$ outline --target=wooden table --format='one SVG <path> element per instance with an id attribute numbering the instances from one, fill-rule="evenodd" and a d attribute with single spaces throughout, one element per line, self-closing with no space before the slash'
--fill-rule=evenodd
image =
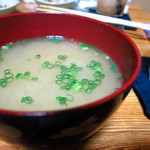
<path id="1" fill-rule="evenodd" d="M 133 90 L 131 90 L 131 91 L 124 101 L 120 108 L 118 110 L 110 119 L 101 130 L 100 130 L 94 135 L 85 143 L 78 145 L 75 147 L 69 148 L 64 150 L 99 150 L 103 149 L 106 150 L 123 150 L 121 149 L 130 150 L 149 150 L 150 148 L 150 120 L 148 120 L 145 116 L 143 112 L 143 110 L 138 99 Z M 140 51 L 142 56 L 150 56 L 150 42 L 146 37 L 143 30 L 139 29 L 135 30 L 137 31 L 129 30 L 125 30 L 124 32 L 135 42 L 138 47 Z M 150 23 L 150 14 L 138 6 L 133 3 L 130 4 L 129 14 L 132 20 L 141 22 L 145 22 Z M 5 141 L 0 141 L 0 150 L 36 150 L 31 148 L 26 148 L 19 145 L 13 145 L 9 143 L 3 142 Z M 22 9 L 22 6 L 17 8 L 18 9 Z M 30 10 L 32 6 L 28 8 Z M 62 150 L 62 148 L 59 149 Z"/>

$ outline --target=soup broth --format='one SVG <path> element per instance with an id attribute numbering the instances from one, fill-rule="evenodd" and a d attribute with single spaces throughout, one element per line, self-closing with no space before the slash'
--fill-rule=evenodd
<path id="1" fill-rule="evenodd" d="M 104 53 L 96 48 L 96 47 L 74 41 L 73 39 L 65 39 L 60 36 L 49 36 L 45 38 L 41 38 L 19 41 L 20 42 L 10 43 L 1 47 L 0 54 L 0 109 L 16 110 L 27 111 L 34 111 L 53 110 L 64 109 L 83 105 L 100 99 L 112 93 L 116 90 L 121 87 L 123 81 L 120 73 L 118 68 L 109 56 Z"/>

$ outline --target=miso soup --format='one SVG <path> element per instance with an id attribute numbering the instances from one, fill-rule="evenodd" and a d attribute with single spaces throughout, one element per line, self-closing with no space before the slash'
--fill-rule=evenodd
<path id="1" fill-rule="evenodd" d="M 118 67 L 112 59 L 101 50 L 96 47 L 83 43 L 75 41 L 72 39 L 66 39 L 60 36 L 47 36 L 46 38 L 42 38 L 30 39 L 7 44 L 1 47 L 0 52 L 0 109 L 16 110 L 25 111 L 33 111 L 54 110 L 70 108 L 83 105 L 100 99 L 111 94 L 116 90 L 121 87 L 123 80 L 120 72 Z"/>

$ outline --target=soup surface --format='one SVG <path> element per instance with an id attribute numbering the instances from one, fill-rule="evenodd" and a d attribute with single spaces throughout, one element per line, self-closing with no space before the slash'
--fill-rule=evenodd
<path id="1" fill-rule="evenodd" d="M 10 43 L 1 47 L 0 54 L 0 109 L 18 110 L 25 111 L 32 111 L 53 110 L 64 109 L 82 105 L 95 101 L 104 97 L 112 93 L 116 90 L 121 87 L 122 83 L 122 78 L 118 68 L 109 56 L 104 53 L 93 46 L 88 45 L 84 43 L 79 43 L 71 39 L 65 39 L 60 36 L 47 36 L 47 38 L 41 38 L 19 41 L 20 42 Z"/>

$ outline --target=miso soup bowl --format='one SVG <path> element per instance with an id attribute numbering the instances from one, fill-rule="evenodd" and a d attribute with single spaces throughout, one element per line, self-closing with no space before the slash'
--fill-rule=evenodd
<path id="1" fill-rule="evenodd" d="M 47 36 L 48 35 L 60 35 L 80 42 L 84 42 L 90 45 L 93 45 L 101 49 L 113 59 L 118 65 L 123 76 L 124 83 L 120 89 L 113 93 L 101 99 L 97 99 L 96 101 L 77 107 L 54 111 L 32 111 L 28 112 L 24 111 L 15 111 L 0 109 L 0 137 L 12 143 L 18 143 L 42 147 L 51 147 L 60 146 L 61 143 L 76 143 L 88 138 L 101 128 L 119 107 L 123 101 L 126 93 L 132 85 L 137 77 L 141 66 L 141 58 L 137 46 L 121 31 L 105 23 L 92 19 L 75 15 L 67 14 L 59 14 L 37 13 L 23 13 L 21 14 L 14 14 L 0 17 L 0 46 L 6 45 L 8 43 L 28 39 Z M 11 101 L 11 97 L 7 102 Z M 16 58 L 17 60 L 17 53 Z"/>

